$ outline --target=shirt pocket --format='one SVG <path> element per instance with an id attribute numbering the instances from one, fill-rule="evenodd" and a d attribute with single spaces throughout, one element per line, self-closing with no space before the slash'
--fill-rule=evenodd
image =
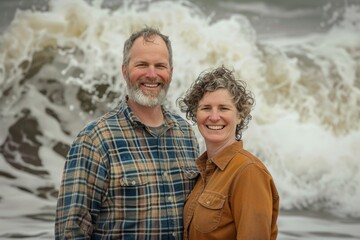
<path id="1" fill-rule="evenodd" d="M 218 228 L 223 212 L 224 205 L 226 201 L 226 196 L 220 193 L 205 190 L 200 196 L 197 201 L 198 203 L 194 213 L 193 222 L 195 228 L 199 231 L 203 233 L 207 233 L 212 231 Z"/>
<path id="2" fill-rule="evenodd" d="M 128 175 L 123 176 L 119 179 L 122 192 L 122 200 L 124 204 L 125 207 L 140 207 L 145 208 L 148 204 L 148 198 L 150 193 L 149 186 L 149 179 L 147 174 L 145 173 L 141 173 L 137 172 L 139 173 Z"/>
<path id="3" fill-rule="evenodd" d="M 184 200 L 186 199 L 194 187 L 196 182 L 197 177 L 199 176 L 199 172 L 197 168 L 195 167 L 183 167 L 181 168 L 182 176 L 182 181 L 184 185 L 183 190 L 184 188 L 185 197 L 184 195 Z"/>
<path id="4" fill-rule="evenodd" d="M 199 170 L 195 167 L 182 167 L 182 172 L 186 180 L 187 179 L 194 180 L 199 174 Z"/>
<path id="5" fill-rule="evenodd" d="M 148 179 L 147 174 L 139 174 L 135 176 L 128 176 L 130 177 L 125 176 L 121 177 L 120 180 L 120 186 L 124 187 L 135 188 L 139 186 L 142 186 L 147 184 L 148 183 Z"/>

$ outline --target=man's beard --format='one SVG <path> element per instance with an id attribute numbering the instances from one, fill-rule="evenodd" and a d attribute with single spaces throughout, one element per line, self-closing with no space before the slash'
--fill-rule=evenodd
<path id="1" fill-rule="evenodd" d="M 133 86 L 131 86 L 129 78 L 128 77 L 126 81 L 127 83 L 128 93 L 129 99 L 130 99 L 141 105 L 148 107 L 154 107 L 160 105 L 165 101 L 169 85 L 164 85 L 161 89 L 157 96 L 152 96 L 152 94 L 150 94 L 146 95 L 137 85 Z"/>

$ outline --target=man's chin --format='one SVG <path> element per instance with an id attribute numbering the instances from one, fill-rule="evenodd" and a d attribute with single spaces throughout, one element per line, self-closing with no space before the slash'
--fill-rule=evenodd
<path id="1" fill-rule="evenodd" d="M 129 98 L 133 101 L 141 105 L 148 107 L 155 107 L 161 105 L 165 100 L 166 96 L 166 92 L 162 91 L 157 95 L 155 97 L 154 94 L 150 94 L 138 91 L 135 92 L 130 92 L 129 94 Z"/>
<path id="2" fill-rule="evenodd" d="M 148 107 L 154 107 L 162 104 L 163 101 L 160 101 L 159 98 L 155 97 L 151 97 L 142 95 L 143 96 L 129 96 L 130 99 L 135 102 L 141 105 Z"/>

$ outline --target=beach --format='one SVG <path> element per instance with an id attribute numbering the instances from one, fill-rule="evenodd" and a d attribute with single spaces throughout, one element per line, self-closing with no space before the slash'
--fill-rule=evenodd
<path id="1" fill-rule="evenodd" d="M 56 198 L 66 154 L 77 133 L 86 123 L 114 107 L 124 96 L 125 83 L 121 76 L 122 44 L 131 31 L 144 25 L 160 26 L 161 30 L 170 36 L 173 45 L 174 73 L 166 104 L 168 108 L 180 112 L 175 103 L 203 69 L 224 64 L 234 69 L 238 77 L 246 81 L 255 95 L 256 103 L 252 121 L 243 136 L 245 147 L 261 159 L 272 174 L 280 195 L 279 240 L 307 239 L 314 240 L 360 239 L 360 137 L 360 35 L 360 1 L 270 1 L 111 1 L 85 1 L 5 0 L 0 2 L 0 229 L 0 239 L 53 239 Z M 205 147 L 199 135 L 202 152 Z"/>

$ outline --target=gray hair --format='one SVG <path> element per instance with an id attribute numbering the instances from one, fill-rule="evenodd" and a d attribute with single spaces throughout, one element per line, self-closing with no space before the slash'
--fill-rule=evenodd
<path id="1" fill-rule="evenodd" d="M 232 97 L 238 113 L 242 121 L 237 126 L 235 135 L 239 134 L 241 135 L 242 131 L 246 129 L 251 118 L 250 113 L 255 103 L 254 94 L 246 89 L 247 84 L 244 81 L 236 79 L 232 71 L 223 66 L 222 66 L 209 71 L 203 71 L 185 94 L 185 96 L 178 99 L 177 102 L 180 108 L 181 112 L 186 113 L 186 118 L 196 123 L 196 114 L 199 102 L 202 99 L 206 92 L 213 92 L 219 89 L 226 89 Z"/>
<path id="2" fill-rule="evenodd" d="M 150 27 L 147 26 L 142 29 L 136 32 L 132 33 L 130 37 L 125 41 L 123 51 L 123 63 L 126 67 L 127 66 L 130 60 L 130 50 L 134 43 L 136 39 L 140 38 L 138 37 L 143 37 L 144 41 L 148 42 L 152 42 L 154 36 L 159 36 L 162 38 L 166 45 L 169 53 L 169 63 L 171 68 L 173 67 L 173 63 L 172 48 L 171 43 L 168 36 L 164 35 L 157 29 Z"/>

